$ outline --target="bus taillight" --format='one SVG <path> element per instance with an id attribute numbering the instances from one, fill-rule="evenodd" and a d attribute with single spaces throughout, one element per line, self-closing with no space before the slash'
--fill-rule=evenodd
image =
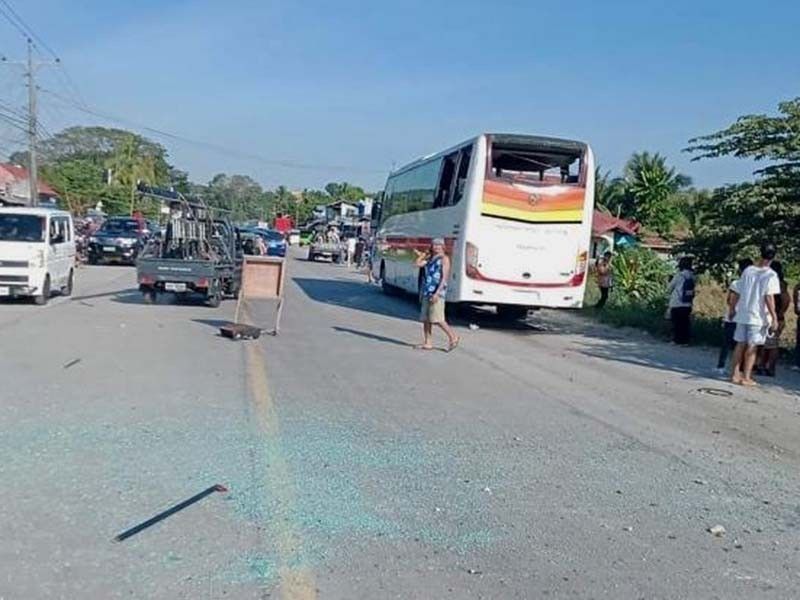
<path id="1" fill-rule="evenodd" d="M 588 264 L 588 252 L 585 251 L 578 254 L 576 264 L 576 271 L 570 282 L 572 286 L 579 286 L 583 284 L 586 275 Z"/>
<path id="2" fill-rule="evenodd" d="M 467 241 L 466 246 L 465 259 L 466 269 L 466 274 L 471 277 L 477 277 L 478 271 L 479 252 L 477 246 Z"/>

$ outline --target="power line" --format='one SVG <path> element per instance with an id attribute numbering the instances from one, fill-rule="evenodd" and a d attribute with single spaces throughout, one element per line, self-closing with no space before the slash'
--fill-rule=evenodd
<path id="1" fill-rule="evenodd" d="M 150 133 L 187 144 L 210 149 L 217 152 L 263 163 L 269 165 L 292 169 L 304 170 L 347 171 L 353 173 L 359 172 L 373 174 L 386 172 L 382 169 L 372 169 L 340 165 L 329 165 L 300 163 L 292 161 L 268 159 L 260 155 L 244 152 L 201 140 L 197 140 L 155 128 L 85 106 L 81 106 L 55 92 L 42 88 L 41 91 L 62 101 L 82 112 L 100 118 L 141 129 Z"/>
<path id="2" fill-rule="evenodd" d="M 28 33 L 25 31 L 24 27 L 19 24 L 1 5 L 0 7 L 0 15 L 4 16 L 6 19 L 22 36 L 26 38 L 30 37 Z M 4 0 L 0 0 L 5 5 L 10 7 Z M 15 14 L 12 8 L 11 13 Z"/>
<path id="3" fill-rule="evenodd" d="M 12 22 L 15 26 L 25 37 L 29 37 L 50 54 L 52 55 L 55 60 L 60 60 L 57 54 L 52 49 L 22 18 L 15 10 L 7 0 L 0 0 L 0 12 L 3 12 L 3 5 L 16 21 L 16 23 L 8 16 L 10 15 L 4 13 L 7 19 Z"/>

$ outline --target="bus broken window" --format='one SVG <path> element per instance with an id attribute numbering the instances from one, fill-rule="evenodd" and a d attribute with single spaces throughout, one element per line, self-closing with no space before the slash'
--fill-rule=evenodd
<path id="1" fill-rule="evenodd" d="M 520 183 L 536 185 L 582 185 L 582 149 L 577 146 L 573 149 L 567 145 L 560 147 L 553 144 L 541 147 L 529 143 L 494 141 L 491 146 L 489 171 L 491 179 L 513 183 Z"/>

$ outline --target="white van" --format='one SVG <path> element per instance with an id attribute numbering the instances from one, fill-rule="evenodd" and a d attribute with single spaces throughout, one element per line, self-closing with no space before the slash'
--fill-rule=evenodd
<path id="1" fill-rule="evenodd" d="M 0 298 L 11 297 L 32 296 L 36 304 L 46 304 L 52 292 L 60 290 L 64 295 L 72 294 L 76 253 L 73 220 L 68 212 L 42 208 L 22 208 L 0 207 Z"/>

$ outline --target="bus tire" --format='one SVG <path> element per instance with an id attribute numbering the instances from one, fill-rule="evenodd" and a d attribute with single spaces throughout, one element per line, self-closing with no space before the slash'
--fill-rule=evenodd
<path id="1" fill-rule="evenodd" d="M 386 279 L 386 274 L 385 263 L 381 262 L 380 275 L 381 287 L 384 294 L 391 296 L 396 294 L 396 288 L 388 283 Z"/>
<path id="2" fill-rule="evenodd" d="M 524 319 L 527 315 L 529 311 L 529 308 L 525 306 L 513 305 L 498 305 L 496 308 L 498 316 L 504 320 L 514 321 Z"/>

